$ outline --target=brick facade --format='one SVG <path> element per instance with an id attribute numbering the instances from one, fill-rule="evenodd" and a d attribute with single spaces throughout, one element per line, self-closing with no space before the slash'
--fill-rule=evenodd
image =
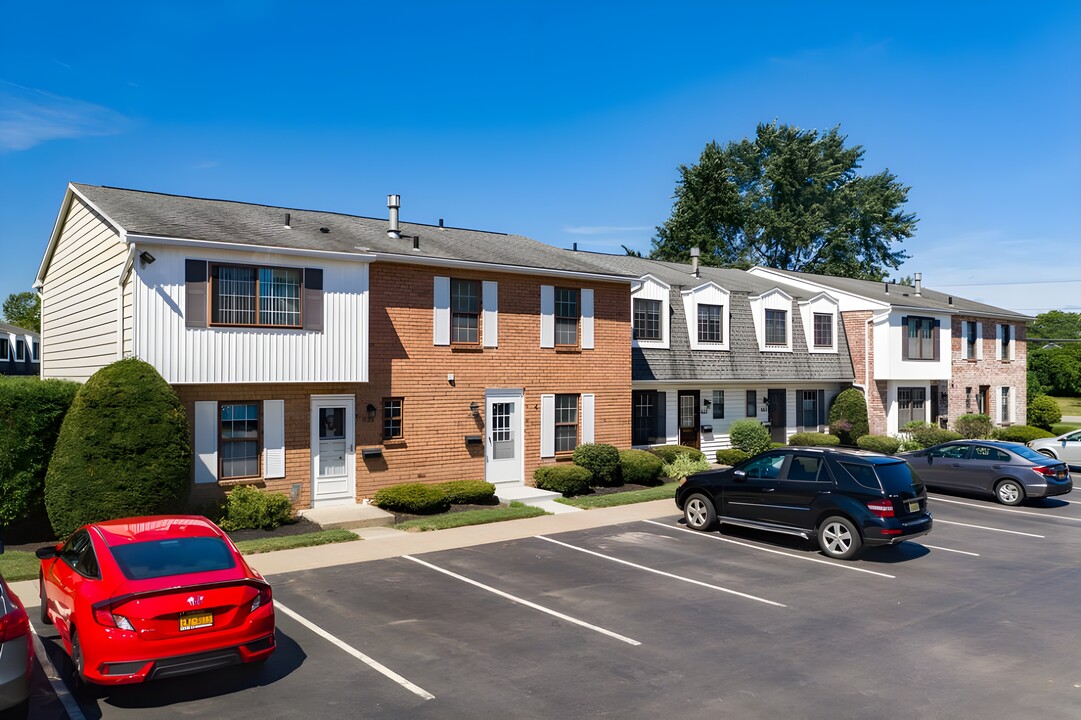
<path id="1" fill-rule="evenodd" d="M 868 407 L 869 434 L 883 435 L 887 434 L 887 414 L 886 399 L 888 395 L 888 384 L 884 381 L 874 381 L 874 331 L 873 324 L 869 322 L 872 316 L 872 311 L 850 311 L 841 313 L 851 357 L 856 385 L 863 387 Z"/>
<path id="2" fill-rule="evenodd" d="M 951 379 L 949 391 L 950 425 L 962 414 L 978 412 L 975 396 L 983 385 L 988 388 L 988 402 L 984 411 L 996 425 L 1009 424 L 1002 421 L 1002 413 L 1000 387 L 1007 386 L 1013 388 L 1011 399 L 1013 406 L 1013 424 L 1025 424 L 1027 412 L 1027 356 L 1026 325 L 1018 322 L 1011 323 L 1014 348 L 1014 359 L 997 360 L 995 326 L 999 322 L 982 317 L 959 315 L 952 318 Z M 979 322 L 983 323 L 982 359 L 965 359 L 963 349 L 962 322 Z M 966 392 L 966 388 L 972 388 L 971 396 Z"/>

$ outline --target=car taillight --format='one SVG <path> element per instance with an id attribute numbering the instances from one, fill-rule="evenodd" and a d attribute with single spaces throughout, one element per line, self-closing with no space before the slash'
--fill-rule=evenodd
<path id="1" fill-rule="evenodd" d="M 30 631 L 30 625 L 28 615 L 22 607 L 16 606 L 13 610 L 0 618 L 0 643 L 5 642 L 26 636 Z"/>
<path id="2" fill-rule="evenodd" d="M 260 588 L 258 593 L 251 605 L 250 612 L 254 612 L 258 608 L 264 605 L 270 604 L 272 597 L 271 587 L 267 585 Z"/>
<path id="3" fill-rule="evenodd" d="M 1047 466 L 1038 466 L 1031 469 L 1038 474 L 1045 477 L 1057 477 L 1058 471 L 1055 467 Z"/>
<path id="4" fill-rule="evenodd" d="M 108 627 L 113 627 L 124 630 L 134 631 L 134 628 L 130 621 L 124 616 L 112 613 L 112 608 L 108 605 L 94 606 L 94 619 L 101 625 Z"/>
<path id="5" fill-rule="evenodd" d="M 885 518 L 895 517 L 894 508 L 892 502 L 887 499 L 883 500 L 876 500 L 867 503 L 867 507 L 876 517 Z"/>

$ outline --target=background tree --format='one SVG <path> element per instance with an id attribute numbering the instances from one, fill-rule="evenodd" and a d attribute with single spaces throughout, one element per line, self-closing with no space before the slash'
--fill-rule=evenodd
<path id="1" fill-rule="evenodd" d="M 865 151 L 858 145 L 848 148 L 838 126 L 820 135 L 817 131 L 774 123 L 757 125 L 756 137 L 722 146 L 709 142 L 696 165 L 681 165 L 672 214 L 653 241 L 651 258 L 686 262 L 691 247 L 700 247 L 702 264 L 746 267 L 757 264 L 775 268 L 881 281 L 889 269 L 897 269 L 908 255 L 894 245 L 913 235 L 916 216 L 902 211 L 909 189 L 887 170 L 874 175 L 857 175 Z"/>
<path id="2" fill-rule="evenodd" d="M 4 301 L 2 307 L 4 320 L 8 323 L 24 329 L 40 332 L 40 299 L 36 292 L 30 292 L 12 293 Z"/>
<path id="3" fill-rule="evenodd" d="M 1055 310 L 1037 315 L 1035 319 L 1029 324 L 1028 333 L 1029 338 L 1056 339 L 1076 339 L 1081 340 L 1081 312 L 1067 312 Z"/>

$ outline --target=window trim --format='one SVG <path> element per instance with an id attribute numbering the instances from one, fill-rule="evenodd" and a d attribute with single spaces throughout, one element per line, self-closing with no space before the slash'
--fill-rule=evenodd
<path id="1" fill-rule="evenodd" d="M 746 390 L 745 395 L 745 407 L 746 417 L 751 418 L 758 418 L 758 392 L 755 390 Z"/>
<path id="2" fill-rule="evenodd" d="M 647 298 L 632 298 L 632 340 L 640 342 L 654 343 L 663 341 L 663 327 L 662 316 L 664 303 L 661 299 Z M 656 303 L 656 336 L 644 337 L 638 333 L 638 321 L 639 313 L 637 307 L 638 303 Z M 650 314 L 647 310 L 645 314 L 647 327 L 650 324 L 648 319 Z"/>
<path id="3" fill-rule="evenodd" d="M 264 420 L 261 402 L 257 400 L 227 400 L 218 402 L 216 420 L 217 429 L 218 481 L 225 481 L 229 482 L 263 477 L 263 428 Z M 226 460 L 224 449 L 227 444 L 237 444 L 243 442 L 251 442 L 251 439 L 225 439 L 223 431 L 222 409 L 226 406 L 254 406 L 256 410 L 256 439 L 256 473 L 244 475 L 225 475 L 224 468 Z"/>
<path id="4" fill-rule="evenodd" d="M 482 317 L 483 311 L 483 284 L 480 280 L 450 277 L 450 342 L 451 346 L 479 346 L 483 337 Z M 467 284 L 475 287 L 476 312 L 464 312 L 455 310 L 455 302 L 456 298 L 455 287 L 463 284 Z M 474 321 L 473 332 L 476 337 L 471 340 L 462 340 L 456 339 L 456 320 L 461 317 L 471 317 Z"/>
<path id="5" fill-rule="evenodd" d="M 555 393 L 554 398 L 553 436 L 555 456 L 564 456 L 572 453 L 579 443 L 581 428 L 581 395 L 570 393 Z M 575 422 L 560 422 L 559 417 L 560 409 L 560 399 L 574 398 Z M 560 437 L 557 431 L 559 427 L 571 427 L 575 427 L 574 438 L 574 445 L 568 450 L 559 450 Z"/>
<path id="6" fill-rule="evenodd" d="M 835 329 L 834 327 L 836 315 L 832 313 L 816 312 L 812 311 L 812 347 L 819 350 L 832 349 L 835 345 Z M 825 319 L 829 336 L 828 341 L 823 343 L 819 341 L 819 319 Z"/>
<path id="7" fill-rule="evenodd" d="M 214 261 L 208 261 L 208 308 L 207 327 L 229 327 L 275 329 L 304 329 L 305 271 L 302 267 Z M 265 324 L 258 321 L 261 316 L 260 303 L 260 274 L 263 269 L 293 271 L 299 274 L 299 281 L 297 298 L 298 310 L 296 324 Z M 256 323 L 229 323 L 217 321 L 216 316 L 220 309 L 216 304 L 216 300 L 219 296 L 219 268 L 250 268 L 255 270 L 254 313 Z"/>
<path id="8" fill-rule="evenodd" d="M 383 398 L 381 402 L 382 410 L 382 424 L 381 437 L 383 441 L 396 441 L 404 439 L 404 396 L 389 396 Z M 392 423 L 397 420 L 398 426 L 398 430 L 397 434 L 387 434 L 388 423 Z M 393 415 L 395 408 L 393 403 L 397 403 L 397 415 Z"/>
<path id="9" fill-rule="evenodd" d="M 724 345 L 724 305 L 709 303 L 696 303 L 697 325 L 697 342 L 701 345 Z M 703 338 L 702 332 L 703 328 L 703 310 L 706 310 L 709 315 L 712 315 L 712 311 L 716 310 L 716 339 L 710 338 Z M 707 316 L 706 320 L 707 326 L 712 322 L 712 318 Z"/>
<path id="10" fill-rule="evenodd" d="M 553 340 L 555 348 L 576 348 L 580 346 L 582 318 L 582 304 L 581 289 L 555 286 L 553 290 Z M 573 293 L 575 304 L 575 316 L 560 315 L 560 293 Z M 560 342 L 560 325 L 561 321 L 565 323 L 573 321 L 575 338 L 573 342 Z"/>
<path id="11" fill-rule="evenodd" d="M 768 349 L 788 348 L 788 344 L 788 333 L 789 321 L 788 319 L 789 311 L 777 308 L 765 308 L 763 316 L 763 336 L 764 346 Z M 783 340 L 780 342 L 771 342 L 770 337 L 770 319 L 771 313 L 780 314 L 784 322 L 781 329 Z"/>
<path id="12" fill-rule="evenodd" d="M 712 392 L 711 405 L 712 415 L 712 419 L 724 419 L 725 415 L 725 409 L 724 405 L 725 401 L 725 392 L 723 389 L 719 390 L 715 389 Z"/>

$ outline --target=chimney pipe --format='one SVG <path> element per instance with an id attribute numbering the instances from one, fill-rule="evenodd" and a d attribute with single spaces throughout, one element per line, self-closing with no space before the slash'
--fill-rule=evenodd
<path id="1" fill-rule="evenodd" d="M 400 239 L 399 218 L 400 196 L 395 194 L 387 195 L 387 206 L 389 209 L 389 221 L 388 236 L 394 239 Z"/>
<path id="2" fill-rule="evenodd" d="M 692 273 L 696 278 L 700 276 L 699 269 L 699 263 L 700 249 L 697 247 L 693 247 L 690 251 L 691 262 L 692 266 Z"/>
<path id="3" fill-rule="evenodd" d="M 922 273 L 916 272 L 914 274 L 915 296 L 920 297 L 922 290 Z"/>

